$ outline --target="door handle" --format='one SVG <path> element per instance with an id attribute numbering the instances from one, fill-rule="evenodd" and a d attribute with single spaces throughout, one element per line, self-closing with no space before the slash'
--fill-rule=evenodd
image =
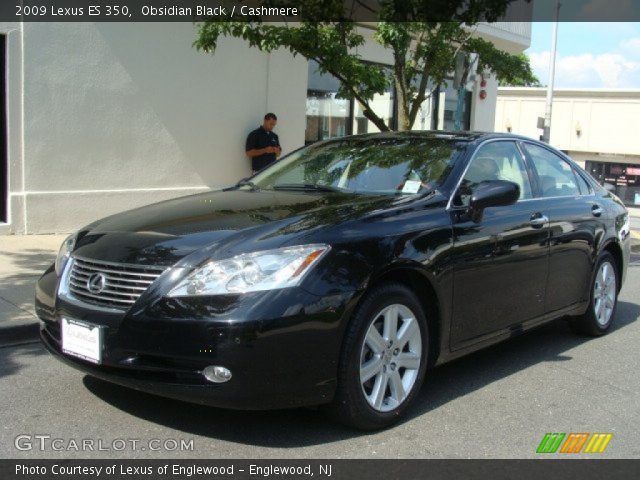
<path id="1" fill-rule="evenodd" d="M 530 225 L 535 228 L 540 228 L 542 227 L 549 222 L 549 218 L 546 216 L 539 213 L 537 213 L 532 215 L 530 221 Z"/>
<path id="2" fill-rule="evenodd" d="M 603 208 L 599 205 L 598 206 L 597 204 L 592 206 L 592 212 L 593 216 L 598 217 L 600 217 L 604 212 Z"/>

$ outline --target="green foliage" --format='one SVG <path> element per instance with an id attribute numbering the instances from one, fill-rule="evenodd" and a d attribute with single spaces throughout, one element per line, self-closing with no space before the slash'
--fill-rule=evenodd
<path id="1" fill-rule="evenodd" d="M 500 85 L 505 86 L 538 87 L 543 86 L 531 70 L 529 57 L 524 53 L 522 53 L 517 56 L 509 55 L 507 59 L 504 60 L 504 65 L 503 70 L 506 70 L 500 78 Z"/>
<path id="2" fill-rule="evenodd" d="M 397 92 L 399 108 L 399 129 L 406 130 L 411 128 L 423 103 L 454 69 L 456 55 L 463 53 L 480 53 L 479 70 L 483 72 L 494 72 L 500 81 L 513 82 L 519 79 L 533 83 L 537 81 L 531 72 L 528 61 L 499 50 L 491 43 L 473 36 L 475 25 L 482 20 L 494 21 L 501 17 L 512 0 L 381 0 L 377 13 L 378 22 L 369 26 L 374 29 L 374 39 L 393 53 L 393 66 L 389 69 L 364 61 L 357 51 L 365 42 L 363 32 L 367 28 L 352 21 L 355 9 L 364 8 L 358 0 L 272 0 L 264 2 L 271 6 L 298 6 L 302 14 L 303 22 L 288 24 L 263 23 L 259 17 L 246 22 L 217 17 L 198 24 L 198 37 L 193 44 L 197 49 L 212 53 L 216 50 L 220 36 L 244 39 L 250 46 L 266 52 L 281 48 L 317 62 L 321 73 L 330 73 L 340 81 L 339 97 L 357 100 L 363 108 L 363 115 L 383 131 L 391 129 L 372 109 L 370 103 L 376 94 L 383 94 L 392 84 Z M 430 12 L 438 12 L 438 18 L 451 18 L 446 22 L 424 20 L 434 15 Z M 317 18 L 332 19 L 321 22 L 312 21 Z"/>

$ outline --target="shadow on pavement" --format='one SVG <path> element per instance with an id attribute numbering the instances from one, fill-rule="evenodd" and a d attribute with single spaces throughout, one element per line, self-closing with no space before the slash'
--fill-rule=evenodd
<path id="1" fill-rule="evenodd" d="M 40 325 L 34 317 L 33 322 L 7 326 L 0 323 L 0 348 L 32 342 L 37 342 L 39 335 Z"/>
<path id="2" fill-rule="evenodd" d="M 546 362 L 560 362 L 571 361 L 573 357 L 564 353 L 586 342 L 596 342 L 597 338 L 582 336 L 572 332 L 567 322 L 563 320 L 556 320 L 529 333 L 509 340 L 437 368 L 430 372 L 430 380 L 426 382 L 416 403 L 409 413 L 408 420 L 440 406 L 454 399 L 539 363 Z M 623 328 L 638 320 L 640 313 L 640 306 L 629 302 L 618 301 L 615 321 L 611 333 Z"/>
<path id="3" fill-rule="evenodd" d="M 20 357 L 46 355 L 47 353 L 39 342 L 32 341 L 23 344 L 0 347 L 0 378 L 16 374 L 22 367 L 20 361 Z"/>
<path id="4" fill-rule="evenodd" d="M 26 249 L 18 252 L 9 252 L 0 250 L 0 254 L 10 256 L 13 267 L 12 269 L 19 273 L 8 274 L 0 278 L 0 296 L 4 287 L 11 286 L 13 287 L 30 283 L 34 284 L 34 277 L 38 277 L 54 262 L 56 253 L 46 249 Z"/>
<path id="5" fill-rule="evenodd" d="M 83 382 L 92 393 L 119 409 L 140 418 L 185 432 L 245 444 L 278 448 L 313 445 L 334 442 L 365 433 L 348 429 L 329 421 L 321 411 L 302 409 L 259 412 L 222 410 L 158 397 L 107 383 L 86 375 Z M 570 361 L 572 357 L 564 353 L 585 342 L 598 340 L 577 336 L 571 332 L 566 322 L 559 320 L 534 331 L 439 367 L 427 373 L 428 377 L 423 389 L 405 421 L 413 418 L 528 367 L 543 362 L 557 362 Z M 614 331 L 625 327 L 638 319 L 640 306 L 626 302 L 619 302 Z"/>
<path id="6" fill-rule="evenodd" d="M 0 272 L 0 299 L 5 301 L 11 312 L 16 314 L 4 314 L 0 320 L 0 344 L 4 343 L 1 338 L 11 333 L 3 329 L 11 329 L 17 325 L 21 326 L 27 323 L 37 324 L 38 320 L 33 313 L 33 301 L 36 281 L 43 272 L 54 262 L 56 253 L 50 250 L 30 248 L 16 252 L 0 250 L 0 258 L 4 262 L 4 257 L 12 259 L 10 264 Z"/>

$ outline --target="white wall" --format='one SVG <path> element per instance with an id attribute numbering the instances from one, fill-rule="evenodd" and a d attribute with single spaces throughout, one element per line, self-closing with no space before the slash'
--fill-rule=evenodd
<path id="1" fill-rule="evenodd" d="M 481 78 L 478 74 L 474 85 L 472 93 L 471 112 L 470 127 L 473 131 L 490 132 L 494 131 L 496 108 L 496 104 L 498 85 L 498 81 L 493 75 L 489 76 L 485 76 L 486 86 L 481 88 Z M 485 90 L 487 95 L 484 100 L 480 98 L 480 94 L 481 90 Z"/>
<path id="2" fill-rule="evenodd" d="M 640 144 L 637 140 L 637 125 L 640 118 L 640 91 L 582 90 L 557 90 L 554 94 L 552 110 L 551 144 L 560 149 L 578 152 L 594 152 L 621 155 L 640 155 Z M 545 89 L 499 88 L 495 124 L 496 131 L 505 131 L 510 123 L 513 132 L 535 138 L 539 137 L 541 130 L 537 129 L 537 117 L 544 117 L 545 105 Z M 578 136 L 578 126 L 581 132 Z"/>
<path id="3" fill-rule="evenodd" d="M 23 230 L 25 212 L 24 214 L 23 175 L 23 131 L 22 100 L 23 96 L 22 67 L 22 24 L 15 22 L 0 22 L 0 33 L 6 34 L 6 55 L 7 73 L 6 78 L 7 110 L 6 114 L 7 122 L 7 149 L 9 163 L 8 167 L 9 203 L 9 225 L 0 224 L 0 234 L 10 233 L 12 228 Z"/>
<path id="4" fill-rule="evenodd" d="M 479 36 L 495 44 L 499 48 L 513 54 L 518 54 L 530 47 L 531 37 L 531 22 L 504 22 L 486 23 L 482 22 L 474 27 L 477 36 Z"/>
<path id="5" fill-rule="evenodd" d="M 302 56 L 293 57 L 288 51 L 274 51 L 267 57 L 268 63 L 267 93 L 265 111 L 276 113 L 278 120 L 278 124 L 275 130 L 278 135 L 284 154 L 304 145 L 306 122 L 306 106 L 308 75 L 308 61 Z M 255 128 L 259 125 L 252 122 L 250 129 Z M 244 153 L 244 138 L 241 149 Z"/>
<path id="6" fill-rule="evenodd" d="M 266 110 L 279 114 L 279 132 L 285 152 L 303 144 L 307 68 L 304 59 L 292 60 L 288 53 L 263 54 L 237 40 L 223 38 L 214 57 L 197 51 L 191 45 L 195 37 L 194 27 L 187 23 L 141 23 L 136 25 L 113 23 L 25 23 L 24 28 L 24 132 L 26 227 L 28 233 L 72 230 L 102 216 L 163 199 L 230 184 L 250 173 L 250 162 L 244 155 L 244 143 L 247 133 L 259 125 Z"/>

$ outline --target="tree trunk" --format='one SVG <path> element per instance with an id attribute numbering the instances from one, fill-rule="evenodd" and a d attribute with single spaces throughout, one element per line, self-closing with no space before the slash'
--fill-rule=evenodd
<path id="1" fill-rule="evenodd" d="M 407 131 L 411 130 L 413 125 L 408 114 L 407 114 L 405 109 L 399 106 L 398 111 L 398 131 Z"/>
<path id="2" fill-rule="evenodd" d="M 407 98 L 404 89 L 398 87 L 398 80 L 396 77 L 396 91 L 398 108 L 397 131 L 407 131 L 412 129 L 413 123 L 411 119 L 409 108 L 409 102 Z"/>
<path id="3" fill-rule="evenodd" d="M 378 129 L 382 132 L 390 131 L 391 129 L 384 121 L 384 120 L 377 115 L 368 106 L 364 105 L 360 102 L 359 102 L 363 110 L 364 117 L 371 121 Z"/>
<path id="4" fill-rule="evenodd" d="M 408 120 L 406 116 L 399 112 L 397 130 L 400 131 L 406 131 L 411 130 L 411 126 L 409 125 L 407 120 Z"/>

